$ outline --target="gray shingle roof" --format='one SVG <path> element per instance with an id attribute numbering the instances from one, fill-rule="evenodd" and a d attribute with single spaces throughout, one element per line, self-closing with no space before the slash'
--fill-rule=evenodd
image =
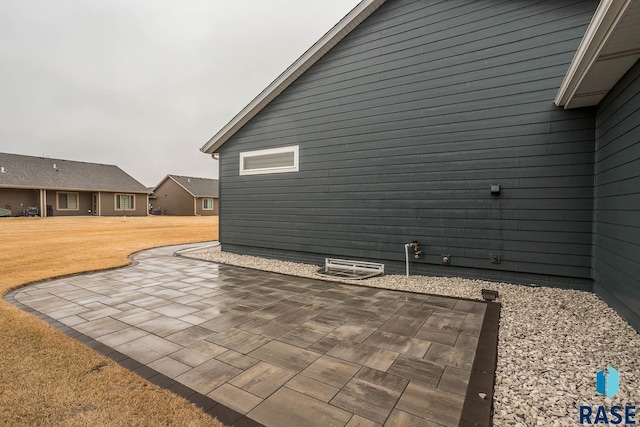
<path id="1" fill-rule="evenodd" d="M 208 197 L 219 198 L 218 180 L 206 178 L 189 177 L 174 175 L 168 175 L 167 177 L 172 179 L 189 191 L 194 197 Z"/>
<path id="2" fill-rule="evenodd" d="M 122 170 L 118 166 L 29 156 L 4 153 L 0 153 L 0 187 L 11 188 L 31 188 L 36 189 L 127 192 L 134 193 L 148 193 L 147 188 Z"/>

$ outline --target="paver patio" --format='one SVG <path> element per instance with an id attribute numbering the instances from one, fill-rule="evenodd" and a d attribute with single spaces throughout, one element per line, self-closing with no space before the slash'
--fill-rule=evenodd
<path id="1" fill-rule="evenodd" d="M 57 279 L 25 287 L 8 294 L 5 299 L 34 314 L 151 381 L 189 399 L 228 425 L 304 426 L 428 426 L 489 425 L 498 324 L 497 304 L 351 285 L 277 274 L 173 256 L 176 250 L 194 245 L 152 249 L 134 255 L 135 264 L 126 268 Z M 479 392 L 488 394 L 486 399 L 479 398 Z"/>

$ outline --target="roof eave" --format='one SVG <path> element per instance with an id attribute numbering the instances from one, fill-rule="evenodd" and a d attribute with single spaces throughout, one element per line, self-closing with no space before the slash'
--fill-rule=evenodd
<path id="1" fill-rule="evenodd" d="M 599 4 L 593 17 L 571 63 L 554 101 L 557 106 L 567 109 L 572 107 L 571 103 L 575 98 L 577 92 L 586 75 L 590 71 L 616 27 L 630 5 L 635 0 L 602 0 Z"/>
<path id="2" fill-rule="evenodd" d="M 301 75 L 328 52 L 333 47 L 383 4 L 386 0 L 363 0 L 317 42 L 290 66 L 228 123 L 205 144 L 200 150 L 208 154 L 216 154 L 217 150 L 249 121 L 290 85 Z"/>
<path id="3" fill-rule="evenodd" d="M 54 187 L 26 185 L 21 185 L 1 184 L 0 189 L 10 189 L 33 190 L 60 191 L 86 192 L 97 193 L 101 192 L 106 193 L 124 193 L 147 194 L 151 193 L 147 191 L 124 189 L 95 189 L 87 188 L 65 187 Z"/>

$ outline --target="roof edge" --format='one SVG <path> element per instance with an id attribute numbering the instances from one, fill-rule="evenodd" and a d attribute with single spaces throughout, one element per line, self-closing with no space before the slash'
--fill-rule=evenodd
<path id="1" fill-rule="evenodd" d="M 150 194 L 151 192 L 147 191 L 120 189 L 119 190 L 97 189 L 86 188 L 84 189 L 80 188 L 66 187 L 51 187 L 39 186 L 17 185 L 0 185 L 0 189 L 9 189 L 32 190 L 36 191 L 43 190 L 49 191 L 68 192 L 98 193 L 113 193 L 122 194 L 126 193 L 141 194 Z"/>
<path id="2" fill-rule="evenodd" d="M 177 180 L 175 177 L 170 174 L 166 176 L 168 177 L 166 178 L 170 179 L 174 182 L 180 187 L 182 188 L 189 194 L 193 197 L 196 197 L 196 195 L 194 194 Z"/>
<path id="3" fill-rule="evenodd" d="M 229 139 L 301 75 L 321 58 L 340 41 L 383 4 L 387 0 L 363 0 L 319 40 L 291 65 L 217 133 L 199 150 L 205 153 L 214 154 Z"/>
<path id="4" fill-rule="evenodd" d="M 172 175 L 168 174 L 160 180 L 153 188 L 153 191 L 151 192 L 155 192 L 158 187 L 163 184 L 166 180 L 170 178 L 170 176 Z"/>
<path id="5" fill-rule="evenodd" d="M 601 0 L 571 63 L 554 101 L 557 107 L 561 107 L 568 108 L 568 104 L 572 101 L 580 85 L 591 68 L 598 58 L 603 48 L 633 0 Z"/>

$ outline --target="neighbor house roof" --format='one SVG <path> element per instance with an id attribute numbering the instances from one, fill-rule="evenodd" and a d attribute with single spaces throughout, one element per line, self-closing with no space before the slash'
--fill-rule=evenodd
<path id="1" fill-rule="evenodd" d="M 321 58 L 363 21 L 383 4 L 386 0 L 363 0 L 338 23 L 289 67 L 239 113 L 201 148 L 202 152 L 213 154 L 232 136 L 290 85 L 309 68 Z"/>
<path id="2" fill-rule="evenodd" d="M 569 109 L 597 105 L 619 80 L 635 63 L 640 57 L 640 1 L 634 0 L 602 0 L 599 5 L 571 64 L 555 100 L 556 105 Z"/>
<path id="3" fill-rule="evenodd" d="M 0 153 L 0 188 L 20 188 L 58 190 L 123 192 L 148 194 L 147 188 L 118 167 L 111 165 L 29 156 L 4 153 Z"/>
<path id="4" fill-rule="evenodd" d="M 156 186 L 156 189 L 168 179 L 172 180 L 182 187 L 194 197 L 206 197 L 219 198 L 218 180 L 206 178 L 189 177 L 169 174 Z"/>

